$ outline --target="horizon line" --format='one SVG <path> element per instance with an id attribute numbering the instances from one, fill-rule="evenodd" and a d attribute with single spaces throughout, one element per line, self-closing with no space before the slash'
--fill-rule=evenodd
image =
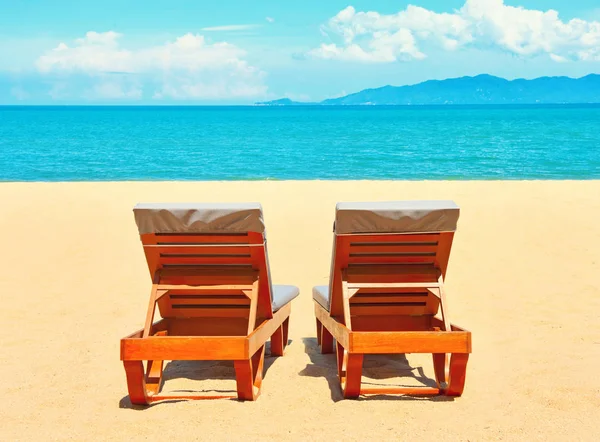
<path id="1" fill-rule="evenodd" d="M 265 104 L 270 102 L 259 102 L 248 104 L 192 104 L 178 103 L 156 104 L 130 103 L 124 103 L 120 104 L 116 103 L 105 104 L 101 103 L 91 103 L 63 104 L 59 103 L 45 104 L 21 104 L 17 103 L 9 104 L 4 104 L 0 103 L 0 108 L 5 107 L 258 107 L 279 108 L 316 107 L 322 108 L 341 107 L 359 107 L 363 108 L 382 107 L 465 107 L 469 106 L 484 107 L 500 107 L 541 106 L 600 106 L 600 101 L 596 102 L 555 102 L 533 103 L 451 103 L 429 104 L 322 104 L 322 102 L 295 102 L 296 104 L 292 106 L 287 105 Z"/>

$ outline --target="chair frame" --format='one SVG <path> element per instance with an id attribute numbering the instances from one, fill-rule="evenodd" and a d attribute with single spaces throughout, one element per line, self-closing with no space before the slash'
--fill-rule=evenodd
<path id="1" fill-rule="evenodd" d="M 471 349 L 471 333 L 449 322 L 444 282 L 454 232 L 430 232 L 424 233 L 357 234 L 335 234 L 330 285 L 330 311 L 314 300 L 317 329 L 317 340 L 323 354 L 333 353 L 335 346 L 339 380 L 344 398 L 356 398 L 360 395 L 378 394 L 431 395 L 459 396 L 463 393 L 468 359 Z M 360 388 L 364 354 L 401 354 L 406 353 L 432 353 L 437 388 L 423 387 Z"/>
<path id="2" fill-rule="evenodd" d="M 133 404 L 145 405 L 164 400 L 209 399 L 236 397 L 241 400 L 256 400 L 261 391 L 266 341 L 271 339 L 271 356 L 282 356 L 288 341 L 288 332 L 291 302 L 273 313 L 271 303 L 271 288 L 267 266 L 265 241 L 262 233 L 248 232 L 227 234 L 142 234 L 141 238 L 153 283 L 144 328 L 122 339 L 120 355 L 124 365 L 130 399 Z M 236 375 L 237 395 L 160 395 L 164 360 L 233 360 Z M 163 318 L 154 322 L 157 306 Z"/>

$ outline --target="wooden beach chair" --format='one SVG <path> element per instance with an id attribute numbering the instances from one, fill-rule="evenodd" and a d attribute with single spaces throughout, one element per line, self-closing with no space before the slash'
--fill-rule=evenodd
<path id="1" fill-rule="evenodd" d="M 372 203 L 339 203 L 336 208 L 336 217 L 334 227 L 334 244 L 329 286 L 318 286 L 313 289 L 313 295 L 317 326 L 317 339 L 323 353 L 333 353 L 333 339 L 336 343 L 338 373 L 344 398 L 355 398 L 362 394 L 448 395 L 461 396 L 464 387 L 466 367 L 471 347 L 471 333 L 450 323 L 444 285 L 450 251 L 460 209 L 451 201 L 402 201 Z M 364 354 L 404 354 L 408 353 L 432 353 L 437 387 L 361 388 L 361 377 Z"/>
<path id="2" fill-rule="evenodd" d="M 152 287 L 144 328 L 121 340 L 121 359 L 125 367 L 129 396 L 133 404 L 145 404 L 168 399 L 203 399 L 229 396 L 162 396 L 158 394 L 161 389 L 163 362 L 169 360 L 233 360 L 236 375 L 237 397 L 241 400 L 255 400 L 260 392 L 266 341 L 271 339 L 271 355 L 282 356 L 287 343 L 291 300 L 300 294 L 296 287 L 271 285 L 262 212 L 260 204 L 139 204 L 133 208 L 152 281 Z M 162 319 L 154 321 L 156 306 Z"/>

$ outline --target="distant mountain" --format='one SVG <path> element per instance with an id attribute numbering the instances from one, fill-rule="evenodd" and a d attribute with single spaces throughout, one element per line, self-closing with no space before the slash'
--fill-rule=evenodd
<path id="1" fill-rule="evenodd" d="M 577 79 L 566 77 L 543 77 L 530 80 L 522 79 L 510 80 L 484 74 L 473 77 L 465 77 L 442 80 L 432 80 L 409 86 L 386 86 L 374 89 L 368 89 L 338 98 L 328 99 L 318 103 L 305 103 L 284 99 L 259 103 L 259 105 L 279 105 L 283 106 L 296 105 L 422 105 L 473 104 L 541 104 L 586 103 L 600 103 L 600 75 L 592 74 Z"/>
<path id="2" fill-rule="evenodd" d="M 258 102 L 254 104 L 258 105 L 279 106 L 307 105 L 311 105 L 320 104 L 322 103 L 297 102 L 292 100 L 288 98 L 281 98 L 283 99 L 279 99 L 271 101 L 263 102 Z"/>

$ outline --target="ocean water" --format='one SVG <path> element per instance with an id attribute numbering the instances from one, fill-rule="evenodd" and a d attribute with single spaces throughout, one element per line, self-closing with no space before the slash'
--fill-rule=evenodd
<path id="1" fill-rule="evenodd" d="M 600 105 L 554 105 L 494 107 L 477 106 L 319 107 L 158 107 L 144 106 L 18 107 L 0 106 L 0 181 L 202 180 L 319 179 L 327 180 L 360 179 L 429 180 L 518 179 L 600 179 Z"/>

